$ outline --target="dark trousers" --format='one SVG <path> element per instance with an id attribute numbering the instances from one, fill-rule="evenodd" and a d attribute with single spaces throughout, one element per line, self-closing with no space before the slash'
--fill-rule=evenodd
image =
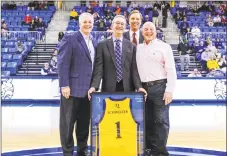
<path id="1" fill-rule="evenodd" d="M 76 128 L 75 133 L 76 131 L 77 146 L 77 150 L 78 156 L 84 156 L 83 154 L 79 154 L 84 152 L 84 150 L 87 150 L 87 144 L 89 132 L 90 114 L 90 103 L 87 97 L 81 98 L 75 97 L 71 97 L 71 95 L 69 99 L 64 98 L 66 97 L 61 96 L 60 115 L 60 138 L 64 156 L 73 156 L 74 148 L 73 132 L 75 123 L 76 123 Z"/>
<path id="2" fill-rule="evenodd" d="M 169 105 L 165 105 L 165 101 L 163 99 L 164 91 L 165 93 L 166 83 L 164 82 L 162 83 L 156 84 L 149 87 L 144 86 L 148 94 L 148 96 L 145 105 L 145 119 L 146 141 L 146 149 L 150 149 L 151 151 L 152 156 L 167 156 L 169 155 L 166 147 L 169 133 Z"/>

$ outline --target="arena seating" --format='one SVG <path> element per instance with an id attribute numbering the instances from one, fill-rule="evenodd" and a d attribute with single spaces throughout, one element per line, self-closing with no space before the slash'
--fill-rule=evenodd
<path id="1" fill-rule="evenodd" d="M 49 5 L 48 10 L 42 10 L 38 11 L 34 10 L 27 10 L 27 6 L 17 6 L 17 10 L 1 10 L 1 18 L 6 22 L 7 26 L 8 32 L 4 33 L 2 33 L 1 44 L 1 50 L 2 68 L 1 66 L 2 72 L 2 77 L 12 75 L 16 75 L 17 70 L 22 64 L 28 53 L 32 51 L 32 49 L 36 44 L 36 42 L 41 40 L 43 35 L 45 35 L 45 31 L 40 30 L 36 31 L 28 31 L 29 25 L 22 25 L 22 22 L 26 14 L 30 14 L 33 19 L 36 15 L 37 16 L 42 18 L 47 27 L 51 20 L 56 10 L 55 6 L 50 6 Z M 16 48 L 16 44 L 18 40 L 22 41 L 23 43 L 27 48 L 27 49 L 23 54 L 19 54 Z"/>

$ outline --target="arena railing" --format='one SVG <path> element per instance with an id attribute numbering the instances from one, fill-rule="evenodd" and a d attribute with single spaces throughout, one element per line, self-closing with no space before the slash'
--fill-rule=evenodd
<path id="1" fill-rule="evenodd" d="M 42 40 L 42 32 L 38 31 L 9 31 L 5 32 L 1 32 L 1 40 L 7 40 L 5 41 L 14 39 L 19 40 L 26 41 L 31 38 L 35 38 L 33 39 L 37 42 L 36 43 Z"/>

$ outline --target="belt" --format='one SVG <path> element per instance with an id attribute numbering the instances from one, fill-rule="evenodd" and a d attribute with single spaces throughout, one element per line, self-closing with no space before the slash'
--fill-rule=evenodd
<path id="1" fill-rule="evenodd" d="M 150 87 L 157 84 L 163 83 L 167 83 L 167 79 L 160 79 L 162 80 L 158 80 L 146 82 L 142 82 L 142 85 L 146 87 Z"/>

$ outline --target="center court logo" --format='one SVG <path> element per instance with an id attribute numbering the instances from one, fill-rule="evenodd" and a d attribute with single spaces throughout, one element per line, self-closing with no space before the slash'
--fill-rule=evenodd
<path id="1" fill-rule="evenodd" d="M 214 90 L 214 94 L 217 99 L 226 99 L 226 80 L 220 79 L 216 79 L 215 81 Z"/>
<path id="2" fill-rule="evenodd" d="M 12 82 L 13 82 L 13 79 L 2 79 L 1 82 L 1 93 L 2 99 L 11 99 L 13 97 L 14 93 L 14 86 Z"/>

